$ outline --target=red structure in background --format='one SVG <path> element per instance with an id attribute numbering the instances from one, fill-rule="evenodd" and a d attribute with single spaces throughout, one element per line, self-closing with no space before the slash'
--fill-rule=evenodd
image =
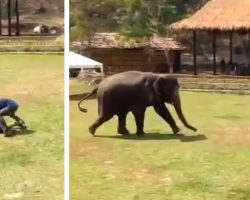
<path id="1" fill-rule="evenodd" d="M 0 36 L 14 36 L 12 35 L 18 36 L 20 35 L 20 31 L 19 16 L 19 0 L 8 0 L 7 3 L 6 9 L 7 13 L 8 29 L 7 34 L 3 34 L 3 25 L 2 21 L 3 19 L 3 15 L 2 10 L 3 12 L 3 7 L 4 5 L 2 0 L 0 0 Z M 15 18 L 15 31 L 13 34 L 12 30 L 13 26 L 12 25 L 12 8 L 14 8 Z"/>

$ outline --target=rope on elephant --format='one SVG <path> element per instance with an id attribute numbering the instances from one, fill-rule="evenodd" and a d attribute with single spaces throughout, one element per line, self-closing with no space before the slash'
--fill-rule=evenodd
<path id="1" fill-rule="evenodd" d="M 250 94 L 250 90 L 228 90 L 212 89 L 179 89 L 182 91 L 198 92 L 207 92 L 222 93 L 233 94 L 248 95 Z"/>
<path id="2" fill-rule="evenodd" d="M 77 78 L 83 81 L 89 85 L 92 86 L 96 86 L 101 82 L 102 78 L 102 77 L 101 73 L 91 70 L 85 70 L 87 71 L 83 71 L 79 72 L 79 73 Z"/>

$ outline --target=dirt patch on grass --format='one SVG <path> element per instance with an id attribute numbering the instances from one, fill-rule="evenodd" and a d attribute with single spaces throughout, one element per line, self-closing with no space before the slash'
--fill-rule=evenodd
<path id="1" fill-rule="evenodd" d="M 216 131 L 210 139 L 216 142 L 217 143 L 225 144 L 250 146 L 250 127 L 246 126 L 241 126 L 243 127 L 229 127 L 219 131 Z"/>
<path id="2" fill-rule="evenodd" d="M 98 144 L 97 146 L 96 142 L 91 142 L 87 141 L 87 142 L 78 141 L 74 139 L 75 140 L 71 141 L 70 148 L 70 152 L 71 156 L 73 156 L 75 158 L 87 155 L 91 155 L 97 153 L 97 152 L 99 149 Z"/>
<path id="3" fill-rule="evenodd" d="M 149 184 L 153 185 L 158 184 L 170 185 L 182 179 L 183 179 L 183 175 L 178 172 L 179 173 L 172 171 L 171 172 L 166 170 L 160 169 L 152 169 L 148 168 L 144 167 L 146 168 L 128 168 L 126 171 L 127 176 L 126 179 L 133 182 L 134 181 L 143 182 L 143 184 Z"/>
<path id="4" fill-rule="evenodd" d="M 2 94 L 8 94 L 8 96 L 22 96 L 22 98 L 30 99 L 31 95 L 33 98 L 42 99 L 42 101 L 44 101 L 52 98 L 59 97 L 62 99 L 61 97 L 63 93 L 64 89 L 62 86 L 63 86 L 63 82 L 62 77 L 61 79 L 62 74 L 58 74 L 54 75 L 51 75 L 51 77 L 41 76 L 36 79 L 26 81 L 19 81 L 19 84 L 15 83 L 12 83 L 4 87 L 3 91 L 2 89 Z M 52 78 L 53 82 L 51 80 Z"/>

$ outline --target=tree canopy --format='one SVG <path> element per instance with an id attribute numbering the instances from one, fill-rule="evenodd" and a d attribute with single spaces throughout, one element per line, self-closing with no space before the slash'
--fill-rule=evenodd
<path id="1" fill-rule="evenodd" d="M 96 32 L 109 32 L 116 31 L 129 36 L 137 36 L 139 37 L 150 36 L 154 34 L 165 35 L 169 34 L 168 25 L 173 22 L 184 18 L 191 14 L 201 7 L 207 0 L 71 0 L 70 23 L 71 40 L 80 40 L 89 38 Z"/>

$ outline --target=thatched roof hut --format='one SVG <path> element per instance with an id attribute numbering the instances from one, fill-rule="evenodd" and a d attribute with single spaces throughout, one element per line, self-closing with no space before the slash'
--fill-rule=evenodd
<path id="1" fill-rule="evenodd" d="M 193 50 L 194 58 L 193 62 L 194 68 L 194 74 L 197 74 L 196 63 L 196 53 L 197 31 L 206 31 L 212 33 L 213 59 L 213 71 L 216 75 L 216 35 L 221 32 L 229 33 L 230 47 L 230 63 L 232 63 L 232 40 L 234 32 L 245 33 L 249 33 L 249 47 L 250 45 L 250 0 L 210 0 L 199 10 L 193 15 L 188 18 L 182 20 L 174 23 L 170 25 L 170 29 L 179 31 L 180 30 L 193 31 Z M 250 54 L 249 56 L 249 72 L 250 70 Z"/>
<path id="2" fill-rule="evenodd" d="M 124 49 L 145 48 L 150 48 L 160 50 L 167 50 L 165 51 L 174 50 L 183 50 L 187 49 L 183 45 L 176 41 L 172 38 L 166 37 L 154 36 L 149 38 L 147 37 L 127 37 L 116 32 L 112 32 L 114 33 L 97 33 L 92 37 L 90 41 L 84 41 L 83 44 L 82 44 L 84 48 L 89 48 L 110 49 Z"/>
<path id="3" fill-rule="evenodd" d="M 233 31 L 250 30 L 250 0 L 211 0 L 193 15 L 190 17 L 172 24 L 170 28 L 177 30 L 204 30 L 208 31 L 212 30 L 225 31 Z"/>
<path id="4" fill-rule="evenodd" d="M 171 73 L 176 72 L 180 69 L 180 57 L 181 51 L 185 50 L 186 48 L 172 38 L 166 37 L 155 36 L 151 37 L 129 37 L 122 35 L 118 33 L 96 33 L 89 41 L 85 41 L 80 44 L 76 42 L 71 43 L 71 48 L 80 50 L 82 53 L 86 54 L 90 57 L 104 64 L 104 71 L 121 72 L 121 71 L 134 70 L 146 71 L 157 70 L 153 68 L 165 68 L 165 70 Z"/>

